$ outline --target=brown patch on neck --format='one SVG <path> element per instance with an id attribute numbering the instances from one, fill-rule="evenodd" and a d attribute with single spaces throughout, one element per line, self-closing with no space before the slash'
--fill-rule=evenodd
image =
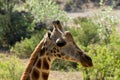
<path id="1" fill-rule="evenodd" d="M 43 58 L 43 69 L 47 70 L 50 69 L 50 66 L 46 58 Z"/>
<path id="2" fill-rule="evenodd" d="M 59 54 L 56 55 L 58 56 L 56 57 L 61 58 L 61 55 Z"/>
<path id="3" fill-rule="evenodd" d="M 39 69 L 38 71 L 36 68 L 33 68 L 31 76 L 32 76 L 32 80 L 38 80 L 40 75 Z"/>
<path id="4" fill-rule="evenodd" d="M 43 72 L 42 73 L 42 77 L 44 80 L 48 80 L 49 73 Z"/>
<path id="5" fill-rule="evenodd" d="M 41 66 L 42 62 L 41 59 L 39 59 L 36 64 L 37 69 L 38 68 L 41 68 L 42 64 Z"/>
<path id="6" fill-rule="evenodd" d="M 30 74 L 26 79 L 26 80 L 30 80 Z"/>

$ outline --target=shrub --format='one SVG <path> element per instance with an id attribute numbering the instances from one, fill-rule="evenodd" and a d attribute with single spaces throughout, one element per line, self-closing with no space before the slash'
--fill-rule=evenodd
<path id="1" fill-rule="evenodd" d="M 18 58 L 14 56 L 11 56 L 11 58 L 7 57 L 3 57 L 1 58 L 2 60 L 0 62 L 0 80 L 9 80 L 7 79 L 12 80 L 19 80 L 22 74 L 23 70 L 23 68 L 21 64 L 20 63 Z"/>
<path id="2" fill-rule="evenodd" d="M 28 38 L 25 39 L 20 42 L 17 42 L 14 47 L 11 48 L 11 52 L 13 52 L 18 56 L 22 58 L 25 58 L 30 57 L 31 54 L 39 42 L 40 42 L 43 37 L 43 35 L 44 35 L 46 31 L 44 30 L 40 30 L 42 31 L 37 31 L 36 33 L 32 35 L 30 39 Z"/>
<path id="3" fill-rule="evenodd" d="M 104 39 L 101 39 L 101 34 L 100 36 L 99 34 L 99 36 L 101 40 L 100 39 L 100 43 L 103 43 L 101 44 L 97 44 L 99 43 L 94 44 L 90 44 L 86 47 L 84 47 L 84 48 L 92 58 L 94 66 L 93 68 L 82 68 L 80 64 L 78 67 L 81 71 L 81 68 L 84 76 L 84 80 L 118 80 L 120 79 L 120 75 L 119 72 L 120 74 L 119 68 L 120 70 L 120 58 L 117 56 L 120 56 L 119 52 L 120 44 L 120 39 L 119 35 L 118 35 L 113 27 L 116 25 L 114 23 L 114 26 L 112 22 L 111 25 L 108 21 L 110 27 L 107 27 L 110 29 L 111 33 L 108 33 L 109 37 L 108 38 L 107 37 L 105 41 Z M 100 24 L 98 27 L 98 31 L 100 26 L 100 25 L 104 25 L 106 24 Z M 101 29 L 103 29 L 104 29 L 105 26 L 101 26 Z M 101 31 L 100 33 L 102 33 L 102 31 L 102 30 Z M 106 40 L 108 41 L 106 43 Z M 102 35 L 105 36 L 104 34 Z M 102 41 L 104 42 L 101 42 Z M 104 32 L 104 30 L 103 31 Z"/>
<path id="4" fill-rule="evenodd" d="M 22 12 L 14 11 L 13 13 L 12 11 L 11 18 L 10 22 L 11 21 L 10 23 L 12 24 L 10 26 L 7 24 L 6 23 L 7 28 L 7 30 L 5 26 L 5 29 L 4 27 L 2 33 L 4 41 L 3 42 L 7 41 L 6 42 L 6 44 L 9 45 L 14 45 L 16 42 L 21 40 L 22 39 L 27 38 L 25 37 L 30 37 L 30 32 L 33 30 L 29 27 L 31 27 L 31 22 L 33 22 L 29 20 L 31 17 L 30 13 L 26 12 Z"/>
<path id="5" fill-rule="evenodd" d="M 75 24 L 81 25 L 80 26 L 80 28 L 69 28 L 70 31 L 73 35 L 75 39 L 78 43 L 79 45 L 88 46 L 89 44 L 93 44 L 99 42 L 99 36 L 97 31 L 98 27 L 99 26 L 95 24 L 90 20 L 92 19 L 86 18 L 79 18 L 81 17 L 78 18 L 74 20 Z"/>
<path id="6" fill-rule="evenodd" d="M 99 34 L 100 40 L 101 38 L 101 43 L 104 44 L 109 44 L 110 43 L 109 39 L 110 41 L 110 37 L 113 32 L 115 27 L 116 27 L 116 24 L 118 24 L 120 20 L 119 20 L 117 16 L 112 14 L 113 9 L 111 8 L 113 7 L 108 6 L 110 7 L 106 8 L 106 11 L 104 11 L 100 10 L 99 13 L 100 14 L 94 14 L 96 15 L 92 18 L 92 22 L 96 24 L 97 26 L 98 24 L 98 30 L 97 30 Z"/>
<path id="7" fill-rule="evenodd" d="M 84 76 L 84 80 L 101 80 L 99 79 L 106 80 L 110 80 L 108 79 L 113 80 L 118 80 L 120 79 L 120 75 L 119 73 L 120 71 L 118 71 L 120 68 L 120 58 L 117 56 L 120 56 L 119 51 L 120 46 L 112 45 L 106 45 L 108 46 L 102 45 L 104 46 L 100 45 L 90 45 L 87 47 L 88 53 L 92 58 L 94 65 L 94 67 L 92 68 L 85 69 L 81 68 L 80 64 L 79 67 L 78 65 L 79 69 L 82 69 Z"/>
<path id="8" fill-rule="evenodd" d="M 52 67 L 51 69 L 54 70 L 67 71 L 76 71 L 77 69 L 77 63 L 66 61 L 57 59 L 53 62 Z"/>
<path id="9" fill-rule="evenodd" d="M 0 2 L 1 6 L 0 4 L 0 47 L 10 47 L 10 46 L 15 44 L 16 41 L 19 41 L 23 38 L 30 36 L 29 34 L 30 30 L 29 28 L 31 24 L 32 20 L 30 22 L 31 17 L 30 13 L 25 12 L 23 11 L 19 12 L 18 10 L 14 11 L 15 5 L 19 3 L 19 1 L 13 0 L 7 1 L 9 0 L 1 0 Z M 3 13 L 1 13 L 2 10 Z"/>
<path id="10" fill-rule="evenodd" d="M 90 20 L 90 23 L 87 22 L 85 18 L 81 19 L 75 20 L 75 23 L 79 23 L 81 26 L 80 28 L 76 28 L 76 31 L 73 30 L 75 29 L 71 29 L 72 32 L 75 37 L 75 39 L 77 39 L 81 42 L 76 42 L 81 45 L 82 44 L 86 52 L 88 52 L 88 56 L 89 54 L 92 58 L 94 66 L 93 68 L 82 68 L 80 64 L 78 67 L 81 71 L 82 70 L 84 76 L 84 80 L 119 80 L 120 78 L 120 70 L 119 72 L 120 66 L 120 58 L 117 56 L 120 56 L 119 51 L 120 45 L 119 47 L 120 42 L 120 38 L 118 34 L 117 34 L 115 30 L 115 26 L 119 21 L 116 16 L 112 16 L 110 15 L 112 10 L 111 10 L 110 6 L 108 10 L 109 11 L 103 11 L 99 12 L 99 15 L 97 15 Z M 90 37 L 92 37 L 94 42 L 91 43 L 91 41 L 92 41 Z M 94 32 L 96 36 L 97 34 L 97 37 L 94 36 Z M 95 26 L 95 30 L 94 28 L 93 26 Z M 78 32 L 79 34 L 79 35 L 77 34 Z M 78 30 L 81 29 L 80 31 Z M 86 33 L 83 32 L 85 31 Z M 86 26 L 87 24 L 87 28 Z M 91 24 L 93 25 L 90 25 Z"/>

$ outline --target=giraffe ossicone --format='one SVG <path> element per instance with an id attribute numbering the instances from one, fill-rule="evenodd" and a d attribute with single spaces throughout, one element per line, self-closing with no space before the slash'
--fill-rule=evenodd
<path id="1" fill-rule="evenodd" d="M 91 67 L 93 66 L 92 59 L 83 51 L 77 46 L 70 32 L 68 31 L 64 31 L 62 26 L 60 22 L 60 21 L 56 20 L 58 21 L 53 21 L 53 30 L 51 32 L 47 32 L 44 37 L 40 42 L 33 52 L 31 56 L 28 64 L 21 78 L 21 80 L 48 80 L 50 70 L 52 62 L 57 58 L 70 61 L 81 63 L 84 67 Z"/>

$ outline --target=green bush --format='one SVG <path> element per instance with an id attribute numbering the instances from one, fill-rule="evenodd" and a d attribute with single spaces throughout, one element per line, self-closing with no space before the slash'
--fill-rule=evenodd
<path id="1" fill-rule="evenodd" d="M 20 42 L 17 42 L 14 47 L 11 48 L 11 52 L 13 52 L 18 56 L 21 58 L 25 58 L 30 57 L 31 53 L 32 53 L 39 42 L 40 42 L 44 35 L 46 31 L 47 30 L 42 30 L 40 31 L 39 31 L 32 35 L 30 39 L 28 38 L 26 38 Z"/>
<path id="2" fill-rule="evenodd" d="M 84 80 L 101 80 L 99 79 L 106 80 L 119 80 L 120 78 L 120 71 L 117 70 L 120 70 L 120 60 L 119 55 L 120 57 L 119 50 L 120 46 L 113 45 L 109 44 L 111 45 L 90 45 L 87 47 L 88 53 L 92 58 L 94 66 L 95 67 L 90 68 L 86 68 L 86 69 L 81 68 L 81 65 L 78 66 L 80 70 L 82 69 L 84 76 Z"/>
<path id="3" fill-rule="evenodd" d="M 102 14 L 99 14 L 92 18 L 93 19 L 81 18 L 75 19 L 75 23 L 80 25 L 80 28 L 71 28 L 70 30 L 72 33 L 74 37 L 77 42 L 77 44 L 81 45 L 86 52 L 91 56 L 93 61 L 94 67 L 90 68 L 84 68 L 79 65 L 78 66 L 79 69 L 82 70 L 84 76 L 84 80 L 119 80 L 120 78 L 120 60 L 119 56 L 120 56 L 119 52 L 120 46 L 120 38 L 118 34 L 116 33 L 115 26 L 119 21 L 117 17 L 116 19 L 116 16 L 112 16 L 110 15 L 112 11 L 108 9 L 108 11 L 103 11 L 99 12 Z"/>
<path id="4" fill-rule="evenodd" d="M 15 6 L 16 5 L 20 2 L 19 1 L 13 0 L 7 1 L 9 0 L 1 0 L 0 3 L 1 4 L 0 7 L 0 47 L 11 47 L 9 46 L 14 45 L 16 41 L 19 41 L 23 38 L 31 36 L 29 34 L 31 30 L 30 27 L 32 20 L 30 22 L 31 17 L 32 18 L 30 13 L 24 11 L 20 11 L 16 10 L 16 11 L 14 10 Z"/>
<path id="5" fill-rule="evenodd" d="M 0 80 L 19 80 L 21 76 L 23 71 L 23 67 L 20 63 L 19 59 L 17 57 L 13 56 L 10 57 L 12 58 L 6 57 L 2 57 L 0 61 Z"/>
<path id="6" fill-rule="evenodd" d="M 67 71 L 76 71 L 77 69 L 77 63 L 66 61 L 57 59 L 53 62 L 52 67 L 51 69 L 54 70 Z"/>
<path id="7" fill-rule="evenodd" d="M 7 41 L 6 42 L 6 44 L 9 45 L 14 45 L 16 42 L 21 40 L 22 39 L 27 38 L 25 37 L 30 37 L 30 32 L 33 30 L 30 28 L 32 24 L 30 23 L 33 21 L 30 21 L 31 16 L 30 13 L 26 12 L 22 12 L 14 11 L 13 13 L 12 11 L 11 18 L 10 22 L 11 21 L 10 23 L 12 24 L 9 26 L 9 24 L 6 24 L 7 28 L 5 27 L 4 27 L 2 32 L 3 38 L 3 42 Z"/>
<path id="8" fill-rule="evenodd" d="M 75 24 L 76 24 L 80 25 L 80 28 L 69 28 L 70 31 L 74 37 L 78 44 L 79 45 L 88 46 L 89 44 L 93 44 L 99 42 L 99 36 L 97 31 L 98 27 L 99 26 L 95 24 L 90 20 L 92 19 L 86 18 L 79 18 L 81 17 L 78 18 L 74 20 Z"/>
<path id="9" fill-rule="evenodd" d="M 95 16 L 92 18 L 92 22 L 96 24 L 97 26 L 98 24 L 98 30 L 97 30 L 99 34 L 100 39 L 102 44 L 109 44 L 110 42 L 110 37 L 113 32 L 114 32 L 114 28 L 116 27 L 116 23 L 117 25 L 120 21 L 118 17 L 116 15 L 112 14 L 113 10 L 111 6 L 110 5 L 107 9 L 106 7 L 106 11 L 99 10 L 97 15 L 96 13 Z"/>
<path id="10" fill-rule="evenodd" d="M 96 20 L 91 20 L 91 22 L 95 24 L 97 28 L 96 30 L 97 32 L 98 37 L 99 35 L 100 41 L 95 44 L 91 43 L 93 44 L 88 44 L 88 46 L 83 45 L 85 46 L 84 49 L 92 58 L 94 66 L 91 68 L 85 68 L 81 67 L 81 65 L 78 66 L 79 69 L 82 70 L 84 76 L 84 80 L 119 80 L 120 78 L 120 60 L 119 56 L 120 56 L 119 52 L 120 46 L 120 38 L 118 34 L 116 32 L 115 28 L 114 28 L 117 23 L 117 21 L 114 21 L 114 17 L 112 15 L 112 17 L 105 15 L 109 13 L 103 14 L 105 13 L 101 14 L 102 16 L 98 15 L 100 16 L 97 18 L 95 17 L 94 19 Z M 87 37 L 90 37 L 88 36 L 91 32 L 93 30 L 85 29 L 89 32 L 90 32 L 88 35 L 87 33 Z M 103 18 L 102 20 L 101 22 L 101 18 Z M 83 33 L 82 35 L 84 35 Z M 95 21 L 97 22 L 94 22 Z M 81 24 L 82 26 L 82 23 Z"/>

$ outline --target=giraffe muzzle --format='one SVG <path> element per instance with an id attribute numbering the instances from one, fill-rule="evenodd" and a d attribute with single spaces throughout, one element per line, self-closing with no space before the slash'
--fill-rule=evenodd
<path id="1" fill-rule="evenodd" d="M 84 53 L 81 57 L 80 61 L 83 66 L 86 67 L 92 67 L 93 65 L 92 59 L 87 55 L 85 54 Z"/>

